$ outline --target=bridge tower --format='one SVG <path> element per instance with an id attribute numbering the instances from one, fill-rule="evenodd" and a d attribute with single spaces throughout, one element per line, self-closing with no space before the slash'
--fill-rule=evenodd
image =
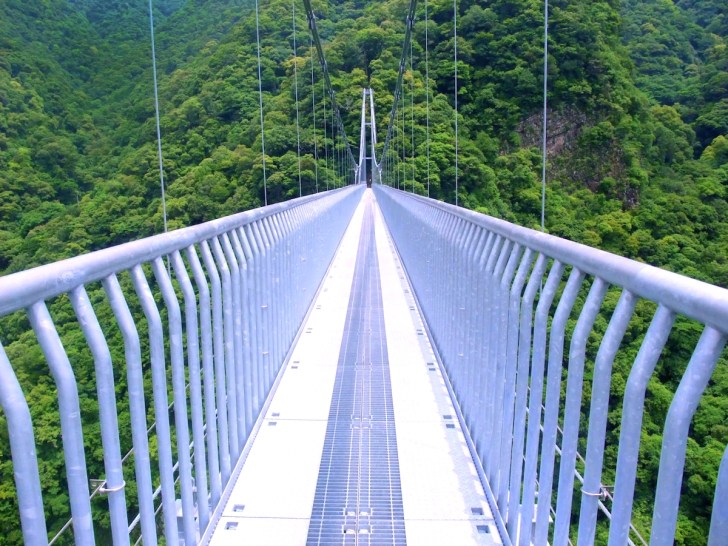
<path id="1" fill-rule="evenodd" d="M 373 182 L 380 182 L 380 167 L 376 160 L 376 122 L 373 98 L 373 90 L 369 88 L 362 89 L 362 105 L 361 114 L 359 158 L 357 178 L 357 183 L 366 183 L 369 188 Z M 367 149 L 369 143 L 369 155 L 367 155 Z"/>

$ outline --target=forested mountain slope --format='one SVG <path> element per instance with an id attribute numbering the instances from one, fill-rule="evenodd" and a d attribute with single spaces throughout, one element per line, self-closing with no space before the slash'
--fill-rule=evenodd
<path id="1" fill-rule="evenodd" d="M 549 232 L 728 287 L 728 92 L 727 7 L 721 0 L 609 0 L 577 1 L 552 0 L 549 69 L 549 150 L 546 228 Z M 5 0 L 0 3 L 0 273 L 7 273 L 162 231 L 162 219 L 155 136 L 147 2 L 87 0 Z M 155 0 L 161 119 L 170 228 L 183 227 L 264 203 L 254 14 L 251 0 Z M 542 2 L 538 0 L 460 0 L 458 21 L 460 154 L 459 161 L 460 204 L 534 228 L 540 221 L 542 45 Z M 293 25 L 290 0 L 263 0 L 260 18 L 268 199 L 271 203 L 298 195 L 298 174 L 294 62 L 297 69 L 301 133 L 301 181 L 304 194 L 343 183 L 333 163 L 334 148 L 330 103 L 325 101 L 319 64 L 313 63 L 303 6 L 297 3 L 297 58 L 293 59 Z M 430 103 L 429 183 L 432 197 L 454 202 L 453 7 L 451 0 L 430 0 L 427 26 L 429 67 L 425 66 L 424 2 L 420 2 L 414 32 L 414 67 L 405 74 L 404 120 L 397 123 L 391 148 L 407 158 L 401 177 L 421 194 L 427 186 L 426 101 Z M 407 0 L 322 0 L 313 2 L 333 83 L 351 144 L 357 146 L 362 87 L 374 88 L 380 148 L 384 142 L 402 45 Z M 716 466 L 728 437 L 728 378 L 711 387 L 690 447 L 693 451 L 678 544 L 698 544 L 705 531 Z M 671 363 L 650 388 L 650 421 L 646 423 L 644 456 L 649 460 L 641 480 L 636 519 L 649 518 L 649 494 L 655 477 L 649 447 L 659 445 L 661 419 L 696 333 L 688 324 L 684 339 L 671 342 Z M 56 500 L 49 501 L 49 517 L 59 524 L 66 518 L 54 424 L 49 424 L 39 448 L 50 460 L 45 471 Z M 13 355 L 33 354 L 20 334 L 22 320 L 0 321 L 0 338 Z M 15 516 L 12 493 L 0 493 L 0 528 L 7 529 Z M 45 401 L 33 418 L 53 412 L 52 400 L 42 388 L 37 397 Z M 639 341 L 644 324 L 634 326 L 633 344 Z M 93 368 L 86 355 L 78 366 Z M 12 533 L 0 539 L 18 543 Z M 628 371 L 629 353 L 620 366 Z M 428 67 L 430 91 L 424 86 Z"/>
<path id="2" fill-rule="evenodd" d="M 547 228 L 554 233 L 728 286 L 726 207 L 726 85 L 725 9 L 719 3 L 624 0 L 621 11 L 610 2 L 553 2 L 551 18 L 549 180 Z M 53 0 L 49 2 L 9 0 L 0 6 L 3 43 L 0 161 L 3 210 L 0 220 L 0 270 L 15 270 L 159 231 L 161 224 L 155 156 L 148 23 L 144 3 Z M 173 227 L 197 222 L 262 202 L 262 172 L 255 171 L 259 160 L 254 32 L 249 3 L 230 0 L 170 1 L 157 5 L 162 128 Z M 535 149 L 540 133 L 541 3 L 533 0 L 460 3 L 461 201 L 469 207 L 534 226 L 538 223 L 540 158 Z M 359 93 L 369 77 L 378 103 L 380 142 L 384 139 L 400 50 L 405 1 L 317 4 L 329 63 L 350 136 L 357 135 Z M 273 201 L 292 195 L 297 186 L 293 95 L 290 2 L 274 2 L 262 9 L 263 69 Z M 454 201 L 452 89 L 452 8 L 448 2 L 430 2 L 429 46 L 432 113 L 430 179 L 433 196 Z M 422 191 L 425 186 L 424 22 L 421 15 L 415 29 L 414 97 L 416 177 Z M 309 75 L 310 61 L 305 19 L 299 8 L 299 80 L 304 152 L 312 162 L 314 151 Z M 313 163 L 304 162 L 306 191 L 314 190 Z M 318 88 L 318 133 L 322 133 L 322 89 Z"/>

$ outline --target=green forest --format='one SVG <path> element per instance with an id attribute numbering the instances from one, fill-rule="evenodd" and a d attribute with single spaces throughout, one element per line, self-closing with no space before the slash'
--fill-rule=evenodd
<path id="1" fill-rule="evenodd" d="M 551 0 L 550 5 L 548 156 L 545 231 L 728 288 L 728 8 L 723 0 Z M 0 4 L 0 275 L 159 233 L 163 230 L 147 2 L 142 0 L 3 0 Z M 169 229 L 180 228 L 264 204 L 255 17 L 252 0 L 154 0 L 161 131 Z M 543 58 L 543 2 L 538 0 L 460 0 L 458 4 L 458 201 L 460 205 L 532 228 L 540 227 Z M 261 58 L 267 199 L 270 204 L 299 196 L 299 176 L 303 195 L 343 185 L 351 179 L 342 167 L 343 140 L 333 133 L 331 104 L 312 47 L 302 3 L 296 4 L 297 47 L 294 56 L 291 0 L 260 1 Z M 455 202 L 455 145 L 453 1 L 431 0 L 419 3 L 413 34 L 413 61 L 405 71 L 402 100 L 390 147 L 404 159 L 394 164 L 396 180 L 436 199 Z M 350 144 L 357 148 L 362 88 L 374 89 L 380 153 L 385 140 L 402 47 L 408 0 L 313 0 L 333 87 Z M 676 545 L 705 544 L 717 469 L 728 438 L 728 372 L 721 362 L 693 425 Z M 686 337 L 669 343 L 676 364 L 650 383 L 642 445 L 645 473 L 639 477 L 634 520 L 648 534 L 662 420 L 698 333 L 694 324 L 677 324 Z M 50 483 L 62 484 L 57 424 L 45 424 L 55 400 L 51 380 L 34 381 L 42 356 L 20 332 L 27 324 L 16 315 L 0 321 L 0 338 L 9 355 L 25 363 L 21 380 L 34 384 L 29 393 L 42 403 L 34 414 L 40 453 L 49 456 L 41 471 Z M 5 425 L 0 415 L 0 525 L 3 530 L 18 528 Z M 57 529 L 69 517 L 62 485 L 53 485 L 48 502 L 49 529 Z M 630 329 L 631 348 L 615 367 L 625 378 L 651 313 L 637 309 L 643 322 Z M 0 537 L 0 544 L 21 544 L 19 530 Z M 298 98 L 301 158 L 299 175 L 296 94 Z M 60 302 L 56 314 L 71 314 L 69 302 Z M 596 542 L 606 542 L 601 527 Z"/>

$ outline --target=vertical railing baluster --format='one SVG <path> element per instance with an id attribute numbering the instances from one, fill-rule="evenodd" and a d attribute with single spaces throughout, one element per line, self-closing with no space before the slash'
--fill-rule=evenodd
<path id="1" fill-rule="evenodd" d="M 263 275 L 261 268 L 262 256 L 251 224 L 247 224 L 244 228 L 243 232 L 252 252 L 249 270 L 251 274 L 252 282 L 252 287 L 251 294 L 253 299 L 252 303 L 253 321 L 256 326 L 255 336 L 253 342 L 253 347 L 255 358 L 257 363 L 259 390 L 261 394 L 260 403 L 261 407 L 265 400 L 265 393 L 267 392 L 266 381 L 266 364 L 267 360 L 264 356 L 264 332 L 265 327 L 263 317 Z"/>
<path id="2" fill-rule="evenodd" d="M 457 317 L 455 323 L 457 327 L 455 331 L 456 349 L 458 357 L 457 365 L 453 367 L 452 376 L 456 378 L 462 368 L 467 365 L 466 339 L 470 332 L 468 312 L 473 303 L 468 297 L 466 285 L 461 274 L 455 274 L 451 280 L 451 285 L 454 285 L 454 291 Z M 456 240 L 455 253 L 453 265 L 458 271 L 463 271 L 470 242 L 475 232 L 475 226 L 467 222 Z"/>
<path id="3" fill-rule="evenodd" d="M 274 311 L 277 282 L 276 276 L 277 258 L 273 250 L 269 230 L 269 218 L 267 217 L 260 221 L 257 225 L 259 232 L 265 251 L 265 274 L 267 295 L 265 312 L 268 358 L 269 376 L 267 388 L 269 389 L 273 384 L 276 375 L 279 356 L 277 352 L 275 317 Z"/>
<path id="4" fill-rule="evenodd" d="M 652 522 L 651 543 L 657 546 L 672 545 L 675 535 L 689 428 L 702 394 L 706 387 L 726 342 L 726 336 L 710 326 L 706 326 L 680 382 L 667 414 L 663 437 Z"/>
<path id="5" fill-rule="evenodd" d="M 204 530 L 209 522 L 207 467 L 204 436 L 204 423 L 200 361 L 199 332 L 197 312 L 198 308 L 197 301 L 187 269 L 178 250 L 170 255 L 171 263 L 182 292 L 184 300 L 185 324 L 187 355 L 187 367 L 189 375 L 191 416 L 192 424 L 192 436 L 194 447 L 194 469 L 196 493 L 196 504 L 199 517 L 199 527 Z M 211 415 L 210 421 L 214 421 Z"/>
<path id="6" fill-rule="evenodd" d="M 213 351 L 215 386 L 215 393 L 219 452 L 220 456 L 221 478 L 222 487 L 224 488 L 231 476 L 232 459 L 232 448 L 229 439 L 228 411 L 226 409 L 227 390 L 226 385 L 224 324 L 222 294 L 222 284 L 216 263 L 207 241 L 203 241 L 200 246 L 204 264 L 208 274 L 212 291 L 212 304 L 213 308 L 212 319 Z"/>
<path id="7" fill-rule="evenodd" d="M 175 430 L 177 442 L 178 471 L 181 493 L 183 533 L 187 544 L 193 544 L 196 540 L 195 517 L 192 488 L 192 464 L 190 456 L 190 440 L 188 420 L 186 385 L 181 309 L 171 281 L 167 267 L 160 256 L 152 262 L 152 268 L 163 297 L 168 316 L 168 329 L 172 378 L 174 409 Z"/>
<path id="8" fill-rule="evenodd" d="M 70 299 L 75 312 L 94 359 L 96 385 L 100 422 L 106 483 L 104 489 L 109 501 L 109 508 L 111 523 L 112 538 L 114 546 L 129 544 L 128 521 L 126 510 L 125 487 L 122 465 L 114 377 L 111 355 L 106 340 L 85 289 L 82 285 L 70 291 Z"/>
<path id="9" fill-rule="evenodd" d="M 223 407 L 227 410 L 227 420 L 230 450 L 232 459 L 236 459 L 241 450 L 241 439 L 238 433 L 238 425 L 235 354 L 235 328 L 233 316 L 233 307 L 234 295 L 232 287 L 231 272 L 218 238 L 213 238 L 211 242 L 212 251 L 222 283 L 222 309 L 224 337 L 224 366 L 225 388 L 225 403 Z"/>
<path id="10" fill-rule="evenodd" d="M 269 390 L 273 383 L 275 377 L 278 355 L 276 351 L 277 347 L 276 339 L 274 311 L 275 307 L 276 275 L 276 257 L 273 251 L 268 230 L 268 218 L 263 218 L 253 226 L 257 231 L 264 258 L 262 262 L 265 298 L 263 310 L 263 316 L 265 323 L 265 328 L 264 332 L 266 341 L 265 347 L 267 363 L 267 379 L 266 390 Z"/>
<path id="11" fill-rule="evenodd" d="M 233 230 L 228 234 L 238 267 L 238 274 L 240 287 L 238 304 L 240 309 L 242 353 L 242 374 L 238 376 L 243 381 L 244 399 L 244 407 L 240 414 L 245 416 L 245 427 L 247 431 L 251 431 L 255 421 L 254 407 L 255 401 L 255 389 L 252 378 L 253 370 L 250 342 L 250 321 L 247 312 L 248 307 L 247 286 L 247 262 L 240 241 L 237 230 Z"/>
<path id="12" fill-rule="evenodd" d="M 494 488 L 502 514 L 507 514 L 508 508 L 507 501 L 511 459 L 510 454 L 513 438 L 514 407 L 516 391 L 516 378 L 518 362 L 518 346 L 521 306 L 521 297 L 528 273 L 534 259 L 534 253 L 529 247 L 523 254 L 517 272 L 510 289 L 506 331 L 504 363 L 506 367 L 503 393 L 502 417 L 499 421 L 495 445 L 500 445 L 500 455 L 498 469 L 498 481 Z"/>
<path id="13" fill-rule="evenodd" d="M 235 421 L 239 443 L 237 448 L 241 451 L 251 430 L 246 427 L 245 410 L 246 405 L 244 382 L 243 335 L 243 323 L 241 303 L 241 295 L 240 272 L 238 262 L 227 234 L 223 234 L 220 238 L 224 257 L 228 265 L 232 290 L 228 297 L 232 313 L 233 369 L 233 386 L 236 405 L 235 410 Z"/>
<path id="14" fill-rule="evenodd" d="M 29 408 L 19 383 L 1 343 L 0 345 L 0 375 L 3 379 L 0 383 L 0 403 L 7 421 L 11 454 L 13 462 L 13 472 L 16 488 L 19 513 L 21 521 L 24 542 L 26 546 L 47 546 L 48 540 L 33 429 Z"/>
<path id="15" fill-rule="evenodd" d="M 495 345 L 495 366 L 496 370 L 494 390 L 490 392 L 493 399 L 492 424 L 490 435 L 492 448 L 489 458 L 492 462 L 492 486 L 497 495 L 501 480 L 500 476 L 503 469 L 503 463 L 501 459 L 503 414 L 507 385 L 507 368 L 512 365 L 507 359 L 508 314 L 509 310 L 509 299 L 510 289 L 523 249 L 522 245 L 515 243 L 512 248 L 506 266 L 499 280 L 497 291 L 498 309 L 497 313 L 498 335 Z"/>
<path id="16" fill-rule="evenodd" d="M 550 516 L 551 496 L 560 396 L 560 385 L 566 325 L 585 274 L 573 268 L 557 305 L 550 331 L 548 347 L 548 360 L 546 365 L 545 358 L 548 318 L 550 308 L 563 275 L 563 264 L 554 261 L 538 305 L 534 342 L 535 351 L 532 367 L 528 414 L 526 457 L 524 468 L 524 488 L 520 513 L 519 545 L 527 545 L 531 543 L 532 530 L 535 534 L 534 543 L 541 539 L 546 541 L 547 526 Z M 546 366 L 546 401 L 543 420 L 543 428 L 539 466 L 539 441 L 542 411 L 544 372 Z M 537 479 L 539 484 L 537 509 L 535 496 Z M 533 516 L 536 509 L 536 529 L 532 529 Z M 543 537 L 539 536 L 539 521 L 543 526 L 541 530 Z"/>
<path id="17" fill-rule="evenodd" d="M 210 507 L 216 506 L 221 496 L 220 457 L 218 446 L 218 432 L 216 412 L 215 381 L 212 333 L 212 319 L 210 299 L 210 290 L 197 253 L 195 248 L 192 244 L 185 251 L 199 295 L 199 322 L 201 345 L 204 409 L 206 432 L 207 460 L 207 466 L 209 470 Z M 202 524 L 202 515 L 201 518 L 201 531 L 206 526 Z"/>
<path id="18" fill-rule="evenodd" d="M 466 262 L 468 297 L 471 302 L 471 316 L 468 343 L 466 367 L 461 372 L 461 383 L 458 390 L 458 396 L 469 404 L 472 400 L 473 380 L 475 370 L 478 365 L 479 345 L 484 333 L 482 329 L 482 311 L 480 297 L 480 277 L 477 273 L 479 261 L 491 233 L 479 228 L 475 239 Z M 472 417 L 472 412 L 468 411 L 466 418 Z"/>
<path id="19" fill-rule="evenodd" d="M 250 223 L 242 231 L 245 240 L 250 247 L 251 255 L 249 262 L 249 271 L 252 279 L 250 294 L 252 298 L 251 304 L 252 322 L 255 326 L 255 335 L 253 339 L 253 354 L 257 364 L 258 390 L 260 394 L 258 411 L 262 408 L 267 391 L 266 380 L 266 360 L 263 353 L 264 340 L 263 331 L 265 327 L 263 322 L 262 295 L 263 290 L 262 285 L 261 254 Z"/>
<path id="20" fill-rule="evenodd" d="M 483 430 L 483 450 L 481 454 L 483 461 L 483 467 L 490 480 L 494 482 L 495 466 L 496 462 L 491 454 L 494 447 L 492 442 L 495 429 L 495 410 L 498 393 L 501 387 L 498 382 L 502 377 L 503 364 L 498 360 L 498 347 L 500 339 L 501 283 L 501 278 L 504 274 L 514 246 L 513 242 L 504 238 L 497 261 L 491 274 L 487 297 L 488 320 L 488 349 L 486 354 L 485 379 L 483 386 L 483 392 L 485 400 L 482 417 L 484 425 Z"/>
<path id="21" fill-rule="evenodd" d="M 574 478 L 581 407 L 587 341 L 599 311 L 608 286 L 601 278 L 595 278 L 572 335 L 569 357 L 561 450 L 554 533 L 554 544 L 567 544 L 570 525 Z"/>
<path id="22" fill-rule="evenodd" d="M 527 402 L 529 382 L 529 367 L 532 350 L 532 331 L 540 325 L 544 344 L 537 355 L 539 349 L 535 344 L 536 339 L 534 334 L 534 369 L 540 367 L 542 377 L 545 354 L 546 324 L 543 316 L 533 324 L 533 308 L 536 295 L 541 287 L 548 260 L 543 254 L 539 254 L 525 290 L 520 308 L 519 340 L 517 350 L 517 373 L 515 391 L 515 409 L 513 429 L 513 441 L 511 452 L 508 508 L 505 515 L 506 523 L 510 535 L 515 538 L 523 476 Z M 554 290 L 548 291 L 548 281 L 539 304 L 543 301 L 547 313 L 554 295 Z M 540 366 L 535 363 L 540 360 Z"/>
<path id="23" fill-rule="evenodd" d="M 130 411 L 132 440 L 134 452 L 135 472 L 142 538 L 145 544 L 156 545 L 157 540 L 151 471 L 151 463 L 147 430 L 147 422 L 144 386 L 144 375 L 142 366 L 140 340 L 135 321 L 130 311 L 116 275 L 112 275 L 101 281 L 108 298 L 112 311 L 123 336 L 127 379 L 127 393 Z"/>
<path id="24" fill-rule="evenodd" d="M 253 395 L 252 406 L 254 415 L 256 417 L 262 406 L 264 395 L 261 376 L 261 361 L 259 355 L 258 346 L 260 322 L 258 318 L 258 312 L 256 294 L 258 289 L 256 283 L 255 256 L 245 229 L 239 228 L 237 233 L 245 259 L 245 279 L 243 295 L 245 299 L 245 315 L 244 320 L 247 326 L 246 330 L 248 334 L 247 354 L 250 360 Z"/>
<path id="25" fill-rule="evenodd" d="M 578 535 L 578 544 L 588 546 L 594 542 L 598 507 L 597 502 L 601 495 L 602 473 L 612 372 L 613 363 L 637 303 L 637 299 L 631 292 L 624 290 L 620 298 L 601 343 L 595 360 L 592 383 L 584 479 L 582 493 Z"/>
<path id="26" fill-rule="evenodd" d="M 488 422 L 484 416 L 487 411 L 487 396 L 491 373 L 490 362 L 490 348 L 492 321 L 492 313 L 491 296 L 495 266 L 502 251 L 505 241 L 504 237 L 496 236 L 489 250 L 483 271 L 485 287 L 483 300 L 481 304 L 484 310 L 482 330 L 485 334 L 481 342 L 481 356 L 479 360 L 480 377 L 476 386 L 476 404 L 474 408 L 474 417 L 480 421 L 480 425 L 477 430 L 474 439 L 477 450 L 485 470 L 484 457 L 485 447 L 488 443 L 487 432 Z"/>
<path id="27" fill-rule="evenodd" d="M 709 531 L 708 546 L 720 546 L 728 535 L 728 447 L 726 447 L 721 461 L 717 478 L 716 490 L 714 497 L 710 529 Z"/>
<path id="28" fill-rule="evenodd" d="M 477 418 L 480 398 L 481 394 L 479 389 L 484 371 L 483 362 L 486 348 L 485 341 L 488 330 L 485 305 L 485 296 L 487 288 L 486 279 L 484 274 L 493 247 L 496 243 L 497 236 L 490 230 L 485 239 L 483 247 L 477 256 L 473 268 L 473 273 L 476 279 L 475 296 L 478 311 L 477 322 L 475 330 L 477 336 L 474 342 L 474 350 L 472 362 L 469 367 L 470 371 L 468 375 L 465 396 L 467 411 L 465 415 L 466 424 L 473 428 Z M 478 434 L 474 434 L 474 439 L 479 442 Z"/>
<path id="29" fill-rule="evenodd" d="M 266 237 L 269 248 L 269 254 L 271 262 L 271 307 L 269 312 L 271 319 L 272 344 L 271 349 L 273 368 L 273 376 L 275 377 L 284 358 L 283 349 L 283 334 L 281 325 L 279 319 L 283 312 L 283 305 L 280 301 L 282 285 L 281 281 L 282 273 L 282 258 L 277 247 L 277 235 L 273 217 L 266 217 L 261 223 Z"/>
<path id="30" fill-rule="evenodd" d="M 466 281 L 474 278 L 472 271 L 474 264 L 474 257 L 483 236 L 483 230 L 473 225 L 473 231 L 466 247 L 462 262 L 462 269 L 465 273 L 462 289 L 464 299 L 467 303 L 466 316 L 466 324 L 464 329 L 464 362 L 462 367 L 450 378 L 454 392 L 458 398 L 463 398 L 468 376 L 473 364 L 476 339 L 480 336 L 477 331 L 479 306 L 475 292 L 475 283 Z"/>
<path id="31" fill-rule="evenodd" d="M 271 329 L 270 316 L 271 294 L 270 271 L 270 258 L 266 244 L 262 234 L 259 222 L 255 222 L 250 225 L 252 236 L 256 242 L 256 247 L 258 251 L 258 277 L 260 281 L 260 287 L 259 298 L 261 326 L 259 330 L 261 337 L 261 345 L 259 349 L 262 359 L 263 367 L 264 391 L 268 392 L 272 383 L 273 377 L 271 347 Z"/>
<path id="32" fill-rule="evenodd" d="M 166 542 L 171 545 L 178 544 L 178 534 L 171 437 L 169 420 L 166 370 L 164 344 L 164 335 L 160 315 L 141 265 L 136 265 L 130 271 L 133 284 L 148 323 L 155 416 L 164 524 L 164 531 Z"/>
<path id="33" fill-rule="evenodd" d="M 622 413 L 612 515 L 612 523 L 610 528 L 609 545 L 614 546 L 625 544 L 629 537 L 630 526 L 643 417 L 645 396 L 648 384 L 667 340 L 675 319 L 675 313 L 663 306 L 659 306 L 648 329 L 633 365 L 625 389 Z"/>
<path id="34" fill-rule="evenodd" d="M 77 545 L 95 544 L 89 495 L 88 477 L 86 467 L 78 392 L 74 373 L 52 319 L 44 301 L 39 301 L 27 309 L 30 322 L 42 349 L 57 387 L 63 444 L 74 534 Z"/>
<path id="35" fill-rule="evenodd" d="M 285 267 L 285 280 L 283 281 L 284 295 L 284 309 L 290 309 L 295 312 L 289 313 L 281 313 L 282 317 L 285 322 L 285 347 L 289 346 L 294 339 L 297 331 L 297 326 L 303 318 L 303 313 L 299 310 L 296 314 L 296 301 L 297 287 L 296 271 L 294 263 L 294 250 L 292 246 L 292 235 L 293 228 L 291 224 L 291 216 L 290 211 L 286 211 L 279 216 L 279 225 L 282 247 L 281 252 L 283 256 Z M 308 301 L 308 297 L 303 300 Z"/>

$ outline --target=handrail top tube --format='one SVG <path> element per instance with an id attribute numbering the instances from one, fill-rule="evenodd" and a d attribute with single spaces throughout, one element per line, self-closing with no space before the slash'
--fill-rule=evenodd
<path id="1" fill-rule="evenodd" d="M 38 301 L 45 300 L 70 291 L 79 286 L 103 279 L 114 273 L 119 272 L 212 238 L 239 227 L 286 210 L 290 210 L 314 200 L 346 190 L 352 186 L 346 186 L 338 189 L 296 198 L 283 202 L 238 213 L 203 223 L 113 246 L 0 277 L 0 316 L 22 309 Z"/>
<path id="2" fill-rule="evenodd" d="M 520 226 L 483 214 L 422 196 L 402 192 L 402 194 L 470 222 L 554 259 L 577 268 L 583 272 L 600 278 L 612 285 L 622 287 L 636 295 L 663 305 L 675 312 L 704 323 L 728 335 L 728 290 L 689 277 L 555 236 Z M 386 186 L 381 186 L 391 191 L 395 190 Z"/>

